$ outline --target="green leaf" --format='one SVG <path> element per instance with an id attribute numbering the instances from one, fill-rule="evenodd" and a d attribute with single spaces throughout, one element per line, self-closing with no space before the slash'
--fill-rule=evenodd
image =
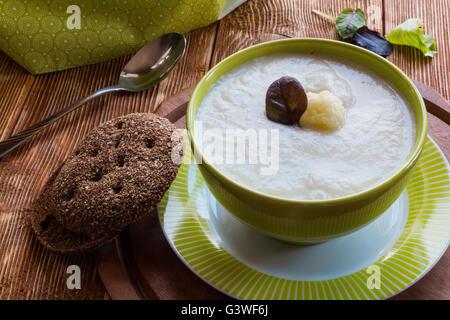
<path id="1" fill-rule="evenodd" d="M 386 35 L 386 37 L 392 44 L 412 46 L 422 51 L 423 54 L 428 57 L 434 57 L 437 52 L 437 47 L 436 42 L 431 35 L 425 35 L 422 26 L 422 21 L 414 18 L 415 19 L 409 19 L 392 30 L 390 34 Z"/>
<path id="2" fill-rule="evenodd" d="M 364 26 L 357 31 L 352 38 L 349 39 L 349 42 L 369 50 L 382 56 L 386 57 L 393 53 L 393 45 L 384 37 L 378 32 L 371 30 L 366 26 Z"/>
<path id="3" fill-rule="evenodd" d="M 364 12 L 360 9 L 354 10 L 350 8 L 346 8 L 340 13 L 336 19 L 336 27 L 339 34 L 343 39 L 347 39 L 352 37 L 357 31 L 365 25 L 365 16 Z"/>

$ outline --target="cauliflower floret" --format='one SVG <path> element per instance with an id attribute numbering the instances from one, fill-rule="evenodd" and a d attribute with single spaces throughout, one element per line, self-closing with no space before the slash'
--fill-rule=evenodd
<path id="1" fill-rule="evenodd" d="M 345 120 L 345 109 L 342 102 L 339 98 L 329 91 L 325 90 L 318 93 L 309 92 L 307 93 L 308 103 L 306 111 L 304 112 L 299 121 L 300 126 L 318 130 L 326 130 L 333 131 L 343 127 Z"/>

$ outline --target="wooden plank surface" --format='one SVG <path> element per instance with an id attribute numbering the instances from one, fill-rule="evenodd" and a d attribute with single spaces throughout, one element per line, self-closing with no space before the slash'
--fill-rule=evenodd
<path id="1" fill-rule="evenodd" d="M 398 66 L 409 76 L 414 79 L 431 86 L 439 92 L 447 101 L 450 100 L 450 74 L 448 71 L 450 68 L 450 47 L 448 44 L 450 37 L 450 5 L 449 1 L 443 0 L 403 0 L 389 1 L 385 0 L 384 13 L 385 29 L 388 34 L 394 27 L 403 22 L 407 19 L 417 17 L 423 21 L 425 32 L 434 36 L 437 41 L 438 47 L 438 53 L 432 60 L 428 58 L 424 58 L 420 51 L 416 49 L 404 46 L 396 46 L 394 53 L 389 59 Z M 431 115 L 429 118 L 430 125 L 434 130 L 432 136 L 440 146 L 445 146 L 450 144 L 450 130 L 443 122 Z"/>
<path id="2" fill-rule="evenodd" d="M 395 27 L 409 18 L 419 18 L 423 21 L 425 31 L 434 36 L 438 44 L 438 53 L 432 60 L 424 57 L 417 49 L 401 46 L 396 46 L 394 53 L 389 59 L 398 66 L 413 79 L 420 81 L 436 89 L 446 100 L 450 100 L 450 76 L 448 71 L 450 63 L 450 50 L 448 43 L 450 36 L 450 8 L 448 0 L 398 0 L 394 1 L 384 0 L 384 26 L 386 34 Z M 420 281 L 410 289 L 393 298 L 396 299 L 450 299 L 450 251 L 448 250 L 433 269 Z M 447 159 L 450 159 L 450 128 L 440 120 L 429 113 L 429 120 L 430 134 L 446 154 Z"/>
<path id="3" fill-rule="evenodd" d="M 240 7 L 220 22 L 212 62 L 216 64 L 226 57 L 239 50 L 255 44 L 267 41 L 289 37 L 303 37 L 338 38 L 334 26 L 316 15 L 312 14 L 313 8 L 336 16 L 343 8 L 352 7 L 358 7 L 364 10 L 371 9 L 377 17 L 373 23 L 373 27 L 382 28 L 382 0 L 363 0 L 359 1 L 337 0 L 315 0 L 303 1 L 291 0 L 275 1 L 253 0 Z"/>
<path id="4" fill-rule="evenodd" d="M 21 211 L 35 198 L 52 171 L 65 159 L 79 141 L 92 129 L 102 122 L 130 112 L 150 111 L 168 96 L 195 84 L 210 67 L 238 50 L 260 42 L 287 37 L 306 37 L 337 38 L 335 27 L 310 12 L 313 8 L 335 15 L 345 7 L 361 8 L 368 13 L 368 25 L 382 32 L 388 32 L 396 25 L 411 17 L 419 17 L 424 21 L 426 30 L 437 38 L 440 52 L 431 62 L 426 60 L 414 49 L 397 47 L 390 59 L 412 77 L 436 88 L 446 99 L 450 99 L 450 79 L 447 71 L 450 60 L 450 53 L 447 44 L 450 26 L 450 14 L 447 0 L 250 0 L 220 22 L 188 34 L 188 51 L 180 64 L 166 80 L 154 89 L 136 94 L 114 94 L 95 100 L 48 129 L 15 152 L 0 161 L 0 299 L 104 299 L 105 291 L 96 273 L 95 263 L 91 255 L 76 257 L 54 254 L 44 249 L 34 238 Z M 96 65 L 40 76 L 32 76 L 0 52 L 0 140 L 7 137 L 95 90 L 114 83 L 127 57 Z M 401 294 L 398 298 L 450 298 L 449 287 L 450 256 L 448 251 L 432 272 L 412 288 Z M 441 147 L 447 146 L 445 155 L 450 156 L 450 130 L 437 119 L 431 117 L 432 135 Z M 80 265 L 82 273 L 82 290 L 68 290 L 65 285 L 67 266 L 72 264 Z M 430 289 L 429 283 L 441 284 Z"/>

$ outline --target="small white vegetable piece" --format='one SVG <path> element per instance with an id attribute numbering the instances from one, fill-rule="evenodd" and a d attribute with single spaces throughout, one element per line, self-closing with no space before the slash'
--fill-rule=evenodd
<path id="1" fill-rule="evenodd" d="M 342 127 L 345 122 L 345 110 L 343 102 L 339 98 L 329 91 L 325 90 L 318 93 L 309 92 L 307 93 L 308 101 L 307 109 L 300 118 L 299 123 L 300 127 L 305 127 L 317 130 L 324 130 L 333 131 Z"/>

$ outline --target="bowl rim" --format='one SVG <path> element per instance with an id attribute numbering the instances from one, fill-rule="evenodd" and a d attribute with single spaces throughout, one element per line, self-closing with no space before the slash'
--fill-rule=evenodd
<path id="1" fill-rule="evenodd" d="M 419 91 L 410 78 L 398 67 L 388 60 L 371 51 L 352 44 L 336 40 L 317 38 L 289 38 L 269 41 L 257 44 L 238 51 L 232 54 L 218 63 L 205 74 L 195 88 L 189 101 L 186 114 L 186 127 L 190 144 L 197 157 L 201 159 L 201 166 L 205 167 L 205 170 L 211 171 L 216 178 L 223 183 L 224 181 L 230 185 L 251 195 L 282 204 L 303 205 L 333 205 L 346 204 L 366 199 L 372 196 L 377 196 L 386 189 L 403 177 L 415 164 L 420 156 L 424 144 L 427 136 L 428 126 L 427 111 L 422 97 Z M 327 43 L 358 51 L 381 63 L 383 63 L 394 70 L 413 90 L 415 96 L 419 99 L 420 109 L 417 114 L 421 116 L 417 119 L 422 126 L 421 131 L 417 131 L 414 148 L 408 158 L 401 167 L 381 182 L 365 190 L 347 196 L 329 199 L 317 200 L 299 199 L 285 198 L 254 190 L 244 184 L 242 184 L 220 172 L 220 170 L 212 164 L 207 161 L 199 147 L 194 132 L 194 125 L 196 118 L 194 111 L 194 98 L 208 81 L 211 76 L 227 64 L 236 59 L 259 49 L 278 45 L 285 42 L 302 43 Z M 257 57 L 261 57 L 278 53 L 268 53 Z M 384 80 L 390 81 L 381 74 L 377 72 Z M 234 68 L 251 60 L 251 59 L 238 64 Z M 231 70 L 219 75 L 219 78 L 231 71 Z M 325 53 L 332 57 L 334 53 Z M 399 88 L 395 88 L 401 93 L 405 95 Z"/>

